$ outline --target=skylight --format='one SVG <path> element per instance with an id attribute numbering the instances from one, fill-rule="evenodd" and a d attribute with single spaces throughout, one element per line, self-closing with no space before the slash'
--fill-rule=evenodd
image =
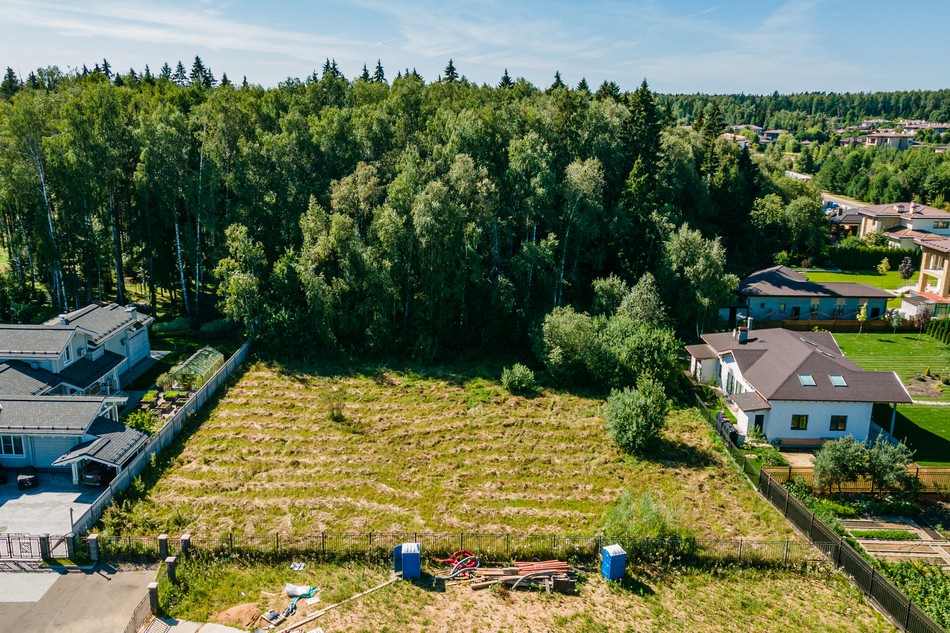
<path id="1" fill-rule="evenodd" d="M 842 375 L 830 375 L 829 377 L 832 383 L 836 387 L 848 387 L 847 383 L 845 379 Z"/>
<path id="2" fill-rule="evenodd" d="M 799 374 L 798 377 L 803 387 L 804 386 L 815 386 L 816 382 L 811 374 Z"/>

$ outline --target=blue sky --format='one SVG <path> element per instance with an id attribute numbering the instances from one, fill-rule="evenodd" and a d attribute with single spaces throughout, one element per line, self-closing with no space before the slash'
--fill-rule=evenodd
<path id="1" fill-rule="evenodd" d="M 645 77 L 655 91 L 668 92 L 739 92 L 752 93 L 950 88 L 950 40 L 944 32 L 950 13 L 947 0 L 914 0 L 898 4 L 881 0 L 667 0 L 518 1 L 390 0 L 287 1 L 211 0 L 125 0 L 49 1 L 0 0 L 0 67 L 10 66 L 24 75 L 37 66 L 57 65 L 64 70 L 107 58 L 115 69 L 158 69 L 164 61 L 190 63 L 197 54 L 217 73 L 269 86 L 289 77 L 304 77 L 330 56 L 350 78 L 380 59 L 390 79 L 399 69 L 414 67 L 428 79 L 435 79 L 452 57 L 460 73 L 474 81 L 496 83 L 505 69 L 538 85 L 549 86 L 556 70 L 572 85 L 584 77 L 595 87 L 608 78 L 631 90 Z"/>

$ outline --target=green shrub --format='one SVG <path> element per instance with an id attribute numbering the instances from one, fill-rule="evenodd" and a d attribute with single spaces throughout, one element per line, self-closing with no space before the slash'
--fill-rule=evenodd
<path id="1" fill-rule="evenodd" d="M 169 334 L 187 332 L 191 330 L 190 320 L 185 317 L 179 317 L 171 321 L 156 323 L 152 325 L 152 332 L 156 334 Z"/>
<path id="2" fill-rule="evenodd" d="M 206 323 L 201 326 L 199 331 L 202 336 L 206 338 L 224 338 L 228 337 L 233 329 L 233 324 L 227 319 L 218 319 Z"/>
<path id="3" fill-rule="evenodd" d="M 682 524 L 680 508 L 666 506 L 654 498 L 650 492 L 644 492 L 636 499 L 630 490 L 625 490 L 616 504 L 606 513 L 604 523 L 604 536 L 607 541 L 621 544 L 630 558 L 646 560 L 671 561 L 693 554 L 696 550 L 696 540 L 694 530 Z"/>
<path id="4" fill-rule="evenodd" d="M 636 389 L 613 390 L 610 395 L 604 408 L 604 415 L 610 435 L 622 450 L 629 453 L 643 453 L 654 445 L 664 424 L 668 405 L 667 399 L 661 384 L 652 378 L 647 377 L 640 380 Z"/>
<path id="5" fill-rule="evenodd" d="M 141 402 L 146 403 L 152 403 L 157 400 L 158 392 L 157 390 L 150 390 L 146 391 L 141 400 Z"/>
<path id="6" fill-rule="evenodd" d="M 141 410 L 137 410 L 130 413 L 124 418 L 124 422 L 127 426 L 151 433 L 158 429 L 161 425 L 159 418 L 151 411 Z"/>
<path id="7" fill-rule="evenodd" d="M 938 623 L 945 627 L 950 626 L 950 575 L 945 572 L 938 566 L 919 563 L 904 562 L 902 563 L 879 563 L 887 577 L 893 582 L 912 600 L 932 617 Z"/>
<path id="8" fill-rule="evenodd" d="M 517 362 L 513 367 L 503 369 L 501 380 L 502 386 L 508 391 L 513 394 L 520 394 L 525 395 L 534 393 L 537 389 L 534 372 L 526 366 Z"/>
<path id="9" fill-rule="evenodd" d="M 910 531 L 897 529 L 888 529 L 886 530 L 852 530 L 851 533 L 855 538 L 863 539 L 882 540 L 900 541 L 911 540 L 915 540 L 920 539 L 918 535 Z"/>

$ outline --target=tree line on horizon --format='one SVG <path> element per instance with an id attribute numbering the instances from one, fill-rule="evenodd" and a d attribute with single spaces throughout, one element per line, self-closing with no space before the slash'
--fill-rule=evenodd
<path id="1" fill-rule="evenodd" d="M 329 59 L 320 73 L 269 88 L 219 79 L 197 57 L 186 79 L 183 65 L 115 75 L 106 62 L 68 75 L 44 68 L 23 84 L 9 71 L 0 86 L 0 235 L 6 256 L 0 315 L 5 320 L 29 319 L 30 309 L 66 310 L 91 300 L 127 301 L 126 280 L 142 284 L 152 305 L 161 289 L 172 292 L 173 310 L 197 323 L 223 312 L 255 337 L 288 354 L 305 355 L 317 349 L 432 355 L 464 347 L 495 348 L 527 343 L 547 313 L 569 304 L 586 311 L 594 300 L 593 281 L 616 276 L 631 285 L 652 271 L 673 322 L 688 333 L 708 318 L 722 292 L 714 278 L 768 261 L 777 250 L 806 252 L 819 217 L 817 189 L 784 177 L 778 162 L 758 159 L 720 137 L 727 120 L 715 101 L 697 113 L 690 129 L 677 123 L 675 102 L 656 97 L 645 83 L 628 94 L 611 85 L 567 87 L 558 77 L 547 90 L 504 74 L 497 86 L 474 85 L 450 63 L 438 81 L 428 82 L 409 69 L 389 82 L 381 65 L 350 80 Z M 767 236 L 752 241 L 748 234 L 764 226 Z"/>

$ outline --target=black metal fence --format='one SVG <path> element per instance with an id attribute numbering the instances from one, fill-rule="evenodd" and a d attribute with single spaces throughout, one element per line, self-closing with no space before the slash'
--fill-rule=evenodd
<path id="1" fill-rule="evenodd" d="M 803 531 L 827 557 L 850 576 L 861 590 L 870 597 L 904 630 L 913 633 L 942 633 L 946 631 L 884 576 L 849 543 L 818 517 L 767 472 L 763 470 L 759 473 L 758 484 L 760 492 L 790 521 Z"/>
<path id="2" fill-rule="evenodd" d="M 232 534 L 222 537 L 190 537 L 189 555 L 217 557 L 303 557 L 333 560 L 352 558 L 388 560 L 395 545 L 407 542 L 419 542 L 427 556 L 442 557 L 459 550 L 468 550 L 485 559 L 497 561 L 536 558 L 578 560 L 596 560 L 604 546 L 615 542 L 599 535 L 383 532 L 347 533 L 244 535 Z M 792 566 L 824 559 L 810 544 L 799 541 L 763 541 L 739 539 L 662 539 L 639 538 L 619 540 L 631 560 L 669 562 L 670 558 L 689 563 L 734 563 L 748 565 Z M 104 558 L 127 558 L 156 560 L 161 556 L 158 537 L 111 537 L 99 535 L 98 539 L 100 556 Z M 168 555 L 182 554 L 181 538 L 168 538 Z"/>

